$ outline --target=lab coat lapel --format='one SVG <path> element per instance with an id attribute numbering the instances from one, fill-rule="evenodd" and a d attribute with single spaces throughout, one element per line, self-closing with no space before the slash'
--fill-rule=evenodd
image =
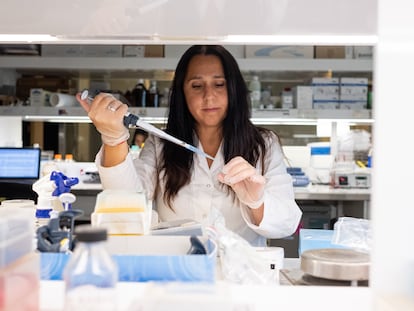
<path id="1" fill-rule="evenodd" d="M 222 143 L 221 143 L 218 151 L 212 164 L 210 168 L 209 168 L 207 163 L 207 159 L 201 155 L 194 153 L 195 161 L 196 162 L 198 167 L 200 168 L 206 173 L 211 176 L 216 176 L 221 170 L 224 165 L 224 160 L 222 154 Z M 196 145 L 200 150 L 204 151 L 203 147 L 198 139 L 197 140 Z"/>

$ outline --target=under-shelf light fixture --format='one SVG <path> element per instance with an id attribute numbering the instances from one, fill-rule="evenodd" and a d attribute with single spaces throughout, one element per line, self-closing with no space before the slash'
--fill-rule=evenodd
<path id="1" fill-rule="evenodd" d="M 52 35 L 46 34 L 1 34 L 0 32 L 0 42 L 3 43 L 39 43 L 54 42 L 59 41 L 58 38 Z"/>

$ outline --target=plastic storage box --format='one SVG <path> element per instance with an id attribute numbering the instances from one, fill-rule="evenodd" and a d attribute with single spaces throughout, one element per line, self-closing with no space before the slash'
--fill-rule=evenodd
<path id="1" fill-rule="evenodd" d="M 96 201 L 94 212 L 91 215 L 91 222 L 93 226 L 98 226 L 105 227 L 108 231 L 108 235 L 141 235 L 148 234 L 150 228 L 151 220 L 152 202 L 147 200 L 145 194 L 122 190 L 104 190 L 98 194 Z"/>
<path id="2" fill-rule="evenodd" d="M 40 275 L 40 266 L 39 255 L 33 252 L 31 252 L 16 260 L 12 263 L 0 269 L 0 310 L 5 311 L 10 311 L 23 310 L 34 311 L 39 310 Z"/>
<path id="3" fill-rule="evenodd" d="M 40 278 L 40 270 L 39 255 L 33 252 L 34 244 L 34 225 L 33 218 L 25 211 L 21 211 L 17 208 L 0 207 L 0 310 L 4 311 L 25 310 L 38 310 Z"/>
<path id="4" fill-rule="evenodd" d="M 114 259 L 118 265 L 119 273 L 119 281 L 127 281 L 140 282 L 155 281 L 164 282 L 168 281 L 195 282 L 209 282 L 211 283 L 215 281 L 217 248 L 214 242 L 210 240 L 202 240 L 207 250 L 207 255 L 186 255 L 191 245 L 189 236 L 150 236 L 110 236 L 108 240 L 108 248 Z M 47 280 L 61 280 L 63 270 L 66 265 L 70 255 L 57 253 L 41 253 L 41 278 Z"/>
<path id="5" fill-rule="evenodd" d="M 33 251 L 34 239 L 34 224 L 33 219 L 25 211 L 21 211 L 17 208 L 12 208 L 2 207 L 0 210 L 0 269 L 12 263 L 16 260 Z"/>

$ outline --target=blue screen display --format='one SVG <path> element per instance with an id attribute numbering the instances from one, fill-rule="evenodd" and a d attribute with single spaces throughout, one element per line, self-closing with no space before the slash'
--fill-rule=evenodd
<path id="1" fill-rule="evenodd" d="M 41 150 L 37 148 L 6 148 L 2 147 L 0 150 L 0 179 L 10 178 L 11 179 L 15 178 L 22 179 L 39 179 L 40 166 Z"/>

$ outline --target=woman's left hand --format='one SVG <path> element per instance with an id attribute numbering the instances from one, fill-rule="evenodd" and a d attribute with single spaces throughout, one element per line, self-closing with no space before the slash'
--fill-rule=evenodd
<path id="1" fill-rule="evenodd" d="M 254 209 L 259 208 L 263 203 L 263 199 L 265 183 L 266 181 L 264 177 L 257 172 L 255 168 L 251 165 L 242 157 L 239 156 L 232 159 L 223 167 L 222 172 L 218 176 L 219 181 L 230 186 L 235 192 L 239 200 L 243 203 Z"/>

